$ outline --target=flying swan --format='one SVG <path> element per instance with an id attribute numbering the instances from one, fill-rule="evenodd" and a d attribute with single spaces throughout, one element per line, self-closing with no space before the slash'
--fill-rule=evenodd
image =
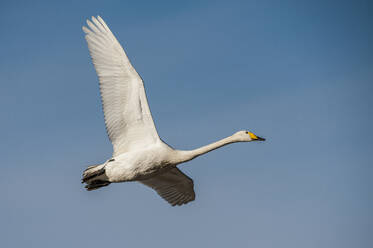
<path id="1" fill-rule="evenodd" d="M 85 188 L 90 191 L 115 183 L 130 181 L 138 181 L 153 189 L 172 206 L 185 204 L 195 199 L 193 180 L 178 169 L 177 165 L 191 160 L 199 156 L 228 144 L 239 142 L 262 141 L 266 140 L 248 131 L 240 131 L 226 138 L 194 150 L 187 151 L 174 149 L 161 140 L 156 130 L 147 101 L 143 81 L 131 64 L 125 52 L 103 19 L 99 16 L 96 18 L 92 16 L 92 21 L 87 20 L 88 27 L 82 26 L 93 63 L 99 78 L 103 109 L 107 133 L 113 146 L 113 156 L 104 163 L 99 165 L 89 166 L 83 173 L 82 183 L 86 184 Z"/>

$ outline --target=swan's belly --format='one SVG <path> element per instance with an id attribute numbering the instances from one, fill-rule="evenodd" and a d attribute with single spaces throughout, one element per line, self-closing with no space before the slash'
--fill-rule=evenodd
<path id="1" fill-rule="evenodd" d="M 169 169 L 173 167 L 168 161 L 158 154 L 151 151 L 143 152 L 126 153 L 120 156 L 113 161 L 108 164 L 105 168 L 105 172 L 111 183 L 112 182 L 119 182 L 141 180 L 146 179 L 152 177 Z"/>

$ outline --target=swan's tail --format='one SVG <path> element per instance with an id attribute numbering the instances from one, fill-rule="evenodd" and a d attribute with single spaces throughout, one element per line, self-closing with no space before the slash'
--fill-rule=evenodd
<path id="1" fill-rule="evenodd" d="M 90 166 L 83 172 L 82 183 L 86 183 L 86 184 L 85 188 L 89 191 L 97 189 L 106 186 L 110 184 L 106 175 L 105 174 L 105 164 L 100 164 L 102 165 L 96 165 Z"/>

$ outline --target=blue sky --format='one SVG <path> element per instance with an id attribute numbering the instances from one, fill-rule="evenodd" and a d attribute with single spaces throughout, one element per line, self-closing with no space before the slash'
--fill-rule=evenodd
<path id="1" fill-rule="evenodd" d="M 243 247 L 330 248 L 369 247 L 372 243 L 373 136 L 372 127 L 373 56 L 372 5 L 369 1 L 111 1 L 1 1 L 0 6 L 0 25 L 2 32 L 0 42 L 0 124 L 0 150 L 2 155 L 0 189 L 0 232 L 3 247 L 101 247 L 105 246 L 140 247 Z M 268 139 L 263 143 L 233 144 L 180 166 L 195 181 L 196 201 L 183 207 L 171 207 L 151 190 L 137 183 L 116 184 L 98 191 L 86 192 L 80 182 L 82 170 L 89 165 L 103 162 L 111 156 L 112 148 L 106 135 L 100 102 L 97 77 L 91 62 L 81 27 L 87 18 L 98 14 L 103 17 L 126 50 L 133 64 L 144 80 L 150 105 L 159 134 L 168 143 L 177 149 L 190 149 L 209 143 L 245 128 Z"/>

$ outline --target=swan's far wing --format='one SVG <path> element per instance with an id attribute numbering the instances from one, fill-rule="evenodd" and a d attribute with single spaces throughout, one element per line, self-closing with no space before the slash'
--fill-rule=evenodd
<path id="1" fill-rule="evenodd" d="M 177 167 L 151 178 L 145 180 L 141 180 L 140 182 L 152 188 L 164 199 L 173 206 L 178 205 L 182 205 L 194 200 L 195 198 L 195 193 L 193 188 L 194 186 L 193 180 L 187 176 L 181 171 Z"/>
<path id="2" fill-rule="evenodd" d="M 101 94 L 107 132 L 112 143 L 115 156 L 128 151 L 154 143 L 159 139 L 148 105 L 142 80 L 131 64 L 123 49 L 104 21 L 99 17 L 92 17 L 92 22 L 87 19 L 87 24 L 89 28 L 83 26 L 83 30 L 86 34 L 86 38 L 93 63 L 99 78 Z"/>

